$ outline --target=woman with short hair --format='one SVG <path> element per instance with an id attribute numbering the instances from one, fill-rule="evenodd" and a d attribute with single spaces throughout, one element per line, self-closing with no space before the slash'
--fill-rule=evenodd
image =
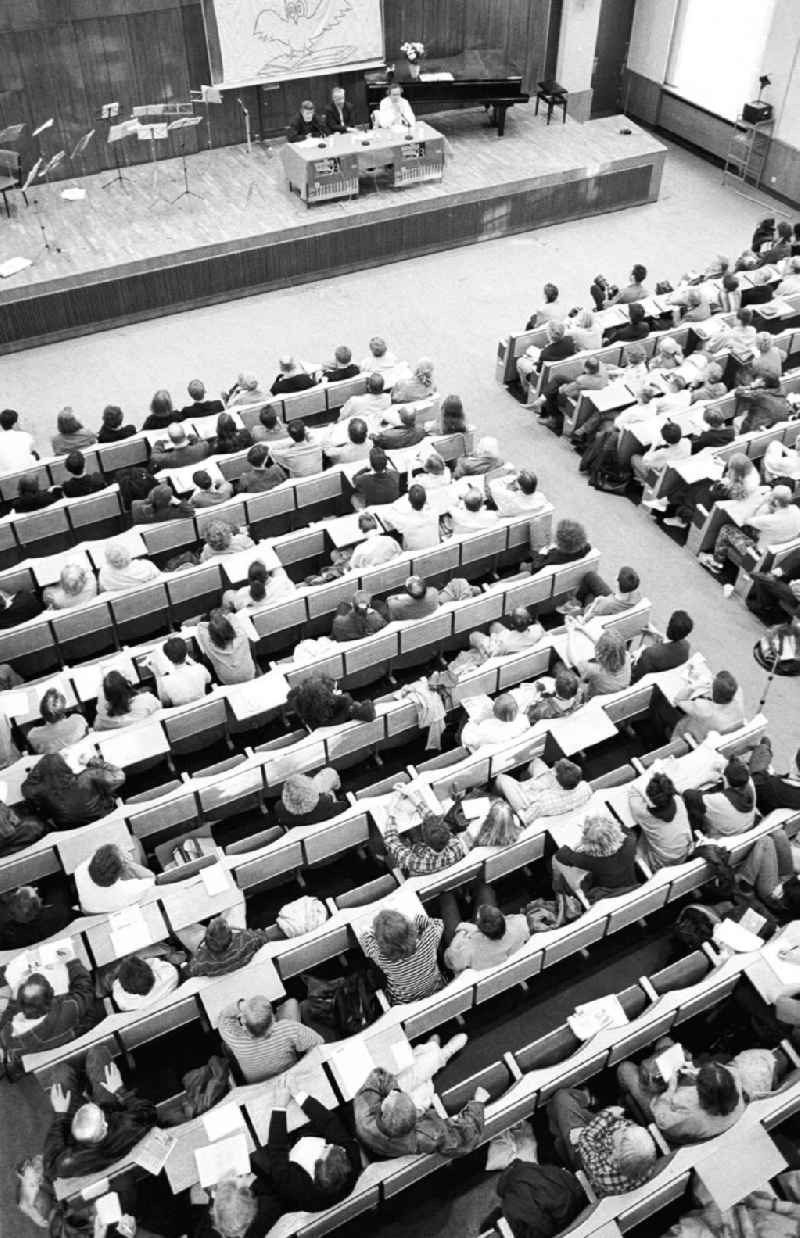
<path id="1" fill-rule="evenodd" d="M 58 584 L 46 587 L 42 594 L 46 609 L 57 610 L 72 609 L 92 600 L 97 596 L 97 586 L 94 576 L 81 562 L 64 563 L 61 570 Z"/>
<path id="2" fill-rule="evenodd" d="M 115 539 L 106 545 L 104 551 L 105 562 L 99 569 L 99 587 L 102 592 L 113 592 L 134 588 L 159 578 L 162 573 L 155 563 L 145 557 L 132 557 L 124 542 Z"/>
<path id="3" fill-rule="evenodd" d="M 210 446 L 210 455 L 223 455 L 245 450 L 253 445 L 253 438 L 251 432 L 245 427 L 239 427 L 234 417 L 230 413 L 224 412 L 217 417 L 216 435 Z"/>
<path id="4" fill-rule="evenodd" d="M 97 436 L 92 432 L 85 429 L 70 407 L 65 407 L 57 416 L 57 433 L 51 440 L 53 454 L 59 456 L 66 456 L 73 450 L 83 451 L 97 442 Z"/>
<path id="5" fill-rule="evenodd" d="M 376 963 L 386 977 L 387 995 L 392 1004 L 409 1003 L 429 996 L 445 987 L 447 981 L 439 966 L 438 951 L 444 929 L 443 921 L 419 915 L 413 921 L 398 911 L 384 907 L 374 918 L 371 928 L 364 930 L 359 939 L 363 952 Z"/>
<path id="6" fill-rule="evenodd" d="M 608 815 L 592 814 L 584 820 L 581 840 L 576 848 L 561 846 L 553 858 L 553 882 L 556 892 L 571 892 L 576 884 L 583 889 L 592 903 L 602 898 L 617 896 L 640 884 L 634 864 L 636 845 L 635 834 L 624 829 Z M 570 874 L 563 870 L 579 869 L 579 874 Z"/>
<path id="7" fill-rule="evenodd" d="M 617 692 L 629 686 L 631 681 L 632 666 L 625 642 L 619 634 L 612 630 L 604 630 L 595 644 L 594 657 L 587 660 L 573 657 L 574 633 L 578 631 L 591 640 L 585 628 L 579 628 L 575 621 L 567 617 L 567 659 L 573 661 L 580 678 L 579 695 L 584 702 L 596 696 Z"/>
<path id="8" fill-rule="evenodd" d="M 84 825 L 108 814 L 115 807 L 115 794 L 125 782 L 125 772 L 99 758 L 92 758 L 79 774 L 75 774 L 60 753 L 44 755 L 31 770 L 21 787 L 22 796 L 41 816 L 50 820 L 54 829 L 70 829 Z"/>
<path id="9" fill-rule="evenodd" d="M 205 545 L 200 557 L 202 562 L 252 548 L 255 544 L 246 530 L 239 530 L 234 528 L 227 522 L 223 520 L 214 520 L 208 523 L 205 533 Z"/>

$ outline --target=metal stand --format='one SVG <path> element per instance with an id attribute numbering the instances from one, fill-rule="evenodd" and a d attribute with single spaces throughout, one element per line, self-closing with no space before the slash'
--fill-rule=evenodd
<path id="1" fill-rule="evenodd" d="M 768 672 L 763 692 L 759 701 L 756 712 L 760 713 L 763 709 L 765 703 L 771 686 L 777 672 L 777 667 L 781 657 L 777 653 Z M 763 665 L 759 660 L 758 664 Z M 759 647 L 758 643 L 755 648 Z"/>
<path id="2" fill-rule="evenodd" d="M 170 200 L 170 204 L 174 204 L 186 197 L 198 199 L 196 200 L 201 201 L 205 200 L 201 195 L 193 191 L 189 188 L 188 167 L 185 149 L 185 139 L 181 139 L 181 146 L 180 155 L 182 162 L 184 185 L 183 190 L 174 198 Z"/>
<path id="3" fill-rule="evenodd" d="M 123 174 L 120 162 L 117 142 L 113 142 L 115 169 L 114 175 L 105 182 L 102 183 L 101 188 L 105 190 L 117 184 L 122 185 L 124 189 L 126 185 L 132 186 L 133 182 L 131 178 Z M 127 170 L 127 163 L 124 165 Z"/>

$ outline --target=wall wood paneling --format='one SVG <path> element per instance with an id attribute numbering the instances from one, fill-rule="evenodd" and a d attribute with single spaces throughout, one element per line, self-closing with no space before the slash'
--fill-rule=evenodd
<path id="1" fill-rule="evenodd" d="M 51 155 L 63 147 L 69 152 L 81 136 L 94 126 L 97 132 L 85 155 L 85 168 L 89 173 L 113 166 L 113 155 L 105 143 L 107 124 L 97 120 L 102 103 L 119 99 L 123 116 L 135 105 L 189 99 L 189 92 L 210 80 L 200 0 L 1 0 L 0 17 L 0 127 L 23 120 L 29 127 L 19 147 L 25 170 L 39 154 Z M 557 23 L 551 21 L 551 7 L 560 0 L 384 0 L 387 61 L 392 63 L 405 39 L 422 39 L 432 56 L 454 55 L 466 48 L 501 47 L 519 65 L 528 87 L 544 75 L 545 65 L 553 62 Z M 303 97 L 322 98 L 340 80 L 365 111 L 359 75 L 345 75 L 287 82 L 274 89 L 252 87 L 239 93 L 251 114 L 254 136 L 281 133 Z M 213 145 L 224 145 L 244 141 L 243 118 L 234 95 L 226 94 L 223 105 L 210 108 Z M 124 160 L 137 164 L 150 158 L 149 144 L 127 139 Z M 205 124 L 182 135 L 189 152 L 207 143 Z M 56 124 L 38 140 L 30 138 L 31 130 L 53 114 Z M 163 155 L 180 153 L 178 133 L 158 148 Z M 63 175 L 80 173 L 66 165 Z"/>

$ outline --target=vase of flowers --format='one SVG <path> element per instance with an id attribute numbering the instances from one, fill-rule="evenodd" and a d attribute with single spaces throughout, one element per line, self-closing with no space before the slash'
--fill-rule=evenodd
<path id="1" fill-rule="evenodd" d="M 401 45 L 400 49 L 407 59 L 410 74 L 412 78 L 418 78 L 420 73 L 420 65 L 425 53 L 424 43 L 419 42 L 406 42 Z"/>

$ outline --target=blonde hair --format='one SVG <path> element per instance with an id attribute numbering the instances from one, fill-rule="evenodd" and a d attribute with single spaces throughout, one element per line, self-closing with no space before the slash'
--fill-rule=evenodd
<path id="1" fill-rule="evenodd" d="M 64 592 L 72 597 L 80 594 L 87 585 L 87 573 L 85 567 L 78 563 L 68 563 L 63 566 L 60 575 L 60 585 Z"/>
<path id="2" fill-rule="evenodd" d="M 598 663 L 609 673 L 614 673 L 622 669 L 626 660 L 626 646 L 621 636 L 613 630 L 605 630 L 597 642 L 595 649 L 595 656 Z"/>
<path id="3" fill-rule="evenodd" d="M 625 835 L 620 825 L 609 816 L 597 814 L 586 817 L 583 824 L 581 843 L 579 849 L 589 855 L 601 857 L 611 856 L 617 852 L 623 844 Z"/>

